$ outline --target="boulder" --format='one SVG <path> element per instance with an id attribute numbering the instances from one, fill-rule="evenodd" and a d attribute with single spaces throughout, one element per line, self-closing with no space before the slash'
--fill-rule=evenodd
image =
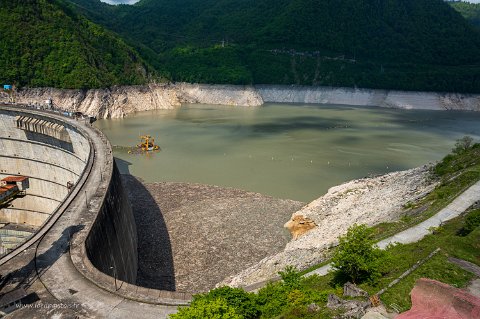
<path id="1" fill-rule="evenodd" d="M 351 300 L 344 300 L 335 295 L 331 294 L 328 297 L 327 307 L 331 309 L 338 309 L 343 311 L 341 318 L 352 319 L 358 319 L 365 315 L 366 311 L 371 305 L 369 301 Z"/>
<path id="2" fill-rule="evenodd" d="M 296 240 L 302 235 L 306 233 L 317 226 L 315 222 L 312 219 L 304 217 L 303 215 L 293 215 L 291 219 L 286 223 L 285 223 L 284 227 L 288 229 L 292 235 L 294 240 Z"/>
<path id="3" fill-rule="evenodd" d="M 344 296 L 353 297 L 366 297 L 368 298 L 369 296 L 367 292 L 361 289 L 354 284 L 349 282 L 348 282 L 344 285 L 343 294 Z"/>

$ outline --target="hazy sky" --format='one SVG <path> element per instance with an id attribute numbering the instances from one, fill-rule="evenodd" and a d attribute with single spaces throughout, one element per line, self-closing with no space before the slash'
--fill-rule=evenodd
<path id="1" fill-rule="evenodd" d="M 111 4 L 133 4 L 139 1 L 140 0 L 101 0 L 99 1 L 105 2 Z M 480 0 L 462 0 L 466 2 L 476 3 L 480 3 Z"/>
<path id="2" fill-rule="evenodd" d="M 140 0 L 101 0 L 99 1 L 105 2 L 111 4 L 133 4 L 139 1 Z M 480 3 L 480 0 L 462 0 L 466 2 L 476 3 Z"/>
<path id="3" fill-rule="evenodd" d="M 140 0 L 101 0 L 99 1 L 105 2 L 111 4 L 133 4 L 139 1 Z"/>

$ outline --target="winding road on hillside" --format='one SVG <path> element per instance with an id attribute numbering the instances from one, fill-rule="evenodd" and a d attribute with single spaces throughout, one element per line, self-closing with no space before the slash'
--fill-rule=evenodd
<path id="1" fill-rule="evenodd" d="M 417 225 L 398 233 L 377 243 L 377 244 L 381 249 L 385 249 L 390 244 L 398 243 L 405 244 L 416 242 L 420 240 L 431 233 L 431 229 L 441 226 L 445 222 L 459 216 L 475 203 L 480 200 L 480 181 L 478 181 L 458 196 L 448 205 L 433 216 Z M 327 274 L 332 268 L 330 263 L 304 275 L 308 276 L 316 274 L 322 276 Z"/>

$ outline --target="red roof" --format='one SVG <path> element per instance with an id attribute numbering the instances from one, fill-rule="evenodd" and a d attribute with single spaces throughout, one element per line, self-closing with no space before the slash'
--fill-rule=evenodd
<path id="1" fill-rule="evenodd" d="M 9 176 L 7 177 L 2 179 L 2 181 L 9 182 L 22 182 L 27 179 L 28 179 L 28 177 L 22 176 Z"/>

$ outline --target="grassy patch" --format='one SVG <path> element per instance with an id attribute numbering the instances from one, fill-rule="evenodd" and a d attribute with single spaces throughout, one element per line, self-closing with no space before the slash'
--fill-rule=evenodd
<path id="1" fill-rule="evenodd" d="M 398 284 L 386 292 L 381 296 L 381 300 L 388 306 L 395 304 L 400 311 L 405 311 L 411 308 L 411 299 L 409 294 L 414 286 L 417 279 L 422 278 L 428 278 L 437 280 L 451 285 L 457 287 L 464 287 L 472 277 L 473 275 L 463 270 L 457 266 L 448 262 L 447 258 L 447 254 L 442 253 L 441 255 L 437 255 L 428 261 L 411 274 L 405 278 Z"/>
<path id="2" fill-rule="evenodd" d="M 467 235 L 463 237 L 459 235 L 458 231 L 464 227 L 467 219 L 471 216 L 477 214 L 478 210 L 474 210 L 465 215 L 446 223 L 438 233 L 428 236 L 418 243 L 393 247 L 390 251 L 393 257 L 391 269 L 390 273 L 381 280 L 378 286 L 385 286 L 392 280 L 415 263 L 416 259 L 420 259 L 425 257 L 437 247 L 441 247 L 441 252 L 421 266 L 397 285 L 388 290 L 381 298 L 387 305 L 395 303 L 404 311 L 411 307 L 409 293 L 413 287 L 416 280 L 422 277 L 425 277 L 441 281 L 457 287 L 464 287 L 473 275 L 450 263 L 447 259 L 449 256 L 466 260 L 476 264 L 480 264 L 480 228 L 478 227 Z M 373 293 L 373 287 L 363 287 Z"/>
<path id="3" fill-rule="evenodd" d="M 459 230 L 463 228 L 470 217 L 478 215 L 478 210 L 473 210 L 445 224 L 436 234 L 427 236 L 419 242 L 406 245 L 398 245 L 393 247 L 388 250 L 391 256 L 391 258 L 385 268 L 389 271 L 374 285 L 366 283 L 359 286 L 371 294 L 378 292 L 381 288 L 385 287 L 392 281 L 397 278 L 416 263 L 416 262 L 425 258 L 438 247 L 442 250 L 431 259 L 426 262 L 399 283 L 388 290 L 381 297 L 382 301 L 388 306 L 392 304 L 397 304 L 402 311 L 409 309 L 411 305 L 409 293 L 413 287 L 417 279 L 425 277 L 437 280 L 458 287 L 464 287 L 473 276 L 455 265 L 448 262 L 447 257 L 454 257 L 466 260 L 476 264 L 480 266 L 480 227 L 477 226 L 474 230 L 467 235 L 463 237 L 459 235 Z"/>
<path id="4" fill-rule="evenodd" d="M 411 306 L 410 296 L 409 294 L 417 279 L 424 277 L 438 280 L 456 287 L 464 287 L 474 276 L 448 261 L 448 257 L 454 257 L 466 260 L 480 266 L 480 228 L 478 224 L 468 235 L 464 235 L 459 231 L 468 225 L 472 225 L 472 221 L 477 219 L 480 209 L 473 209 L 468 212 L 446 223 L 434 234 L 427 236 L 419 242 L 405 245 L 397 245 L 388 249 L 391 257 L 385 267 L 387 271 L 375 284 L 365 283 L 359 286 L 370 294 L 374 294 L 394 280 L 419 261 L 425 258 L 438 247 L 442 250 L 397 284 L 389 289 L 381 296 L 381 300 L 388 306 L 395 304 L 402 311 L 408 310 Z M 340 295 L 341 291 L 340 287 L 332 287 L 333 276 L 330 274 L 326 276 L 312 276 L 304 279 L 304 285 L 311 289 L 321 290 L 331 289 Z"/>

